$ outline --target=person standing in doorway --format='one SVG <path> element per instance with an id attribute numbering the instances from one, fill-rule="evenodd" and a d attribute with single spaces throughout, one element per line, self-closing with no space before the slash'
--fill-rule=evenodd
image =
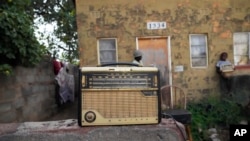
<path id="1" fill-rule="evenodd" d="M 133 56 L 134 56 L 134 60 L 131 62 L 134 64 L 138 64 L 139 66 L 143 66 L 142 59 L 142 52 L 138 50 L 135 50 Z"/>
<path id="2" fill-rule="evenodd" d="M 222 94 L 226 94 L 230 96 L 232 95 L 232 78 L 227 76 L 225 76 L 225 75 L 222 68 L 226 66 L 232 66 L 233 69 L 233 66 L 231 62 L 227 60 L 228 56 L 229 55 L 225 52 L 223 52 L 220 54 L 220 58 L 216 65 L 216 71 L 219 75 L 220 79 L 220 86 L 221 92 Z"/>

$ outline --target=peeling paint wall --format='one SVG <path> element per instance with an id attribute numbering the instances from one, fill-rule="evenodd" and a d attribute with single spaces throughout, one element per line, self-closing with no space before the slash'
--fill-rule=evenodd
<path id="1" fill-rule="evenodd" d="M 221 52 L 226 51 L 229 53 L 229 60 L 233 62 L 233 32 L 250 32 L 250 1 L 248 0 L 188 0 L 102 0 L 76 0 L 78 33 L 80 52 L 80 66 L 98 65 L 97 54 L 97 42 L 98 38 L 107 37 L 117 38 L 118 60 L 123 62 L 132 60 L 132 56 L 133 52 L 136 47 L 136 37 L 159 36 L 171 36 L 171 46 L 172 72 L 173 84 L 182 87 L 188 95 L 189 100 L 198 99 L 209 94 L 217 93 L 218 89 L 218 77 L 215 71 L 215 65 Z M 189 34 L 198 34 L 203 33 L 208 35 L 208 67 L 204 69 L 199 69 L 191 68 L 190 59 L 189 38 Z M 146 23 L 152 21 L 165 21 L 168 28 L 160 30 L 147 30 Z M 174 67 L 180 65 L 184 66 L 184 72 L 174 72 Z"/>

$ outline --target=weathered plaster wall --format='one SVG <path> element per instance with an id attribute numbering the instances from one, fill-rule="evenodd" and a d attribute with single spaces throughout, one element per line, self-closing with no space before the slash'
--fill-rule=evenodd
<path id="1" fill-rule="evenodd" d="M 202 97 L 208 94 L 217 93 L 218 85 L 218 78 L 215 72 L 215 64 L 218 59 L 219 55 L 223 50 L 229 52 L 229 60 L 233 61 L 233 41 L 232 36 L 234 32 L 239 32 L 250 31 L 250 0 L 244 0 L 167 0 L 101 0 L 76 0 L 78 33 L 80 52 L 80 66 L 97 65 L 97 39 L 103 37 L 113 37 L 118 39 L 118 61 L 132 61 L 132 53 L 136 46 L 136 37 L 157 36 L 171 36 L 171 48 L 172 68 L 178 65 L 184 65 L 184 72 L 173 72 L 173 84 L 177 85 L 185 89 L 190 100 Z M 199 69 L 191 68 L 190 61 L 189 38 L 189 34 L 194 34 L 197 33 L 204 33 L 208 35 L 208 67 L 205 69 Z M 147 30 L 146 23 L 150 21 L 167 21 L 167 29 L 159 30 Z"/>

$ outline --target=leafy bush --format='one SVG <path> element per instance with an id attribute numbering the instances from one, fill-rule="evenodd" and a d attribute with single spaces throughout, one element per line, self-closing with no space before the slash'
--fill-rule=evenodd
<path id="1" fill-rule="evenodd" d="M 0 4 L 0 34 L 1 32 L 0 41 L 0 73 L 12 72 L 11 71 L 12 66 L 22 65 L 25 66 L 30 66 L 34 65 L 39 62 L 42 56 L 44 49 L 39 43 L 36 38 L 34 34 L 33 19 L 30 14 L 26 12 L 26 8 L 27 8 L 29 4 L 29 0 L 17 1 L 3 0 Z"/>
<path id="2" fill-rule="evenodd" d="M 12 74 L 12 67 L 10 65 L 6 64 L 1 64 L 0 67 L 0 74 L 3 74 L 7 76 L 11 74 Z"/>
<path id="3" fill-rule="evenodd" d="M 241 112 L 241 107 L 236 103 L 228 99 L 223 99 L 222 101 L 219 97 L 207 97 L 197 102 L 192 102 L 188 104 L 187 108 L 192 114 L 192 134 L 195 141 L 204 141 L 206 137 L 206 133 L 205 131 L 210 128 L 228 128 L 230 124 L 235 124 L 239 123 L 240 117 L 242 117 Z"/>

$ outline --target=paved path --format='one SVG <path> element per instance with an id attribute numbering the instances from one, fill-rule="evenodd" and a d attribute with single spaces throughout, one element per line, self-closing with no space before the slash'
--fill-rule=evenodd
<path id="1" fill-rule="evenodd" d="M 182 141 L 182 135 L 180 131 L 177 127 L 175 123 L 172 119 L 162 119 L 162 122 L 160 124 L 152 125 L 143 125 L 121 126 L 107 126 L 85 127 L 79 127 L 77 120 L 77 102 L 73 103 L 70 103 L 66 105 L 59 110 L 57 114 L 41 122 L 34 122 L 14 123 L 10 123 L 0 124 L 0 141 L 157 141 Z M 185 133 L 183 125 L 178 123 L 182 130 L 185 136 Z"/>
<path id="2" fill-rule="evenodd" d="M 0 141 L 86 141 L 146 141 L 184 141 L 181 133 L 172 119 L 163 119 L 160 124 L 152 125 L 143 125 L 121 126 L 106 126 L 84 127 L 79 127 L 77 123 L 77 119 L 69 119 L 65 120 L 37 122 L 12 123 L 8 124 L 0 124 Z M 183 125 L 178 123 L 179 126 L 185 136 Z"/>

